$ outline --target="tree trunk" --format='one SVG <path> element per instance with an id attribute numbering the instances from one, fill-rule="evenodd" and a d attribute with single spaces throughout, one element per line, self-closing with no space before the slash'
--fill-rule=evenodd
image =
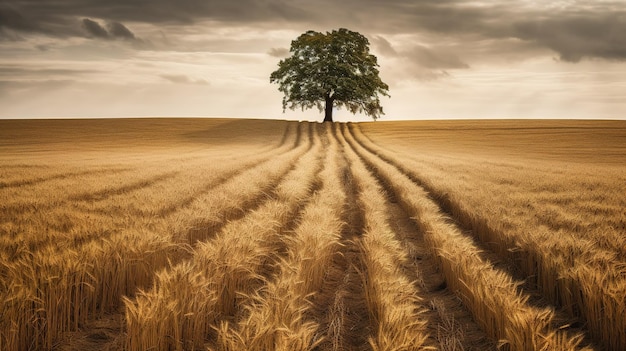
<path id="1" fill-rule="evenodd" d="M 332 116 L 334 100 L 332 97 L 326 96 L 325 99 L 325 113 L 324 122 L 333 122 Z"/>

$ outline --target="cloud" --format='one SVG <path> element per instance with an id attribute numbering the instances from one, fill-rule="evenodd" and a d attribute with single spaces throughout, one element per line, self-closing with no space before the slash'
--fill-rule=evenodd
<path id="1" fill-rule="evenodd" d="M 269 55 L 273 57 L 282 58 L 289 56 L 289 49 L 285 48 L 270 48 L 270 50 L 268 52 Z"/>
<path id="2" fill-rule="evenodd" d="M 382 36 L 374 36 L 373 39 L 373 47 L 379 52 L 383 55 L 393 57 L 398 55 L 397 51 L 393 48 L 390 42 Z"/>
<path id="3" fill-rule="evenodd" d="M 125 26 L 122 23 L 118 22 L 109 22 L 108 26 L 109 30 L 109 33 L 113 36 L 118 38 L 129 39 L 136 39 L 134 34 Z"/>
<path id="4" fill-rule="evenodd" d="M 37 33 L 61 37 L 81 36 L 86 32 L 93 38 L 112 38 L 137 40 L 136 35 L 122 23 L 147 24 L 156 29 L 167 28 L 168 34 L 175 38 L 177 32 L 183 34 L 194 32 L 193 25 L 200 23 L 210 23 L 217 28 L 227 26 L 247 26 L 253 28 L 303 30 L 309 29 L 322 30 L 345 27 L 362 32 L 369 36 L 406 34 L 453 40 L 465 45 L 470 52 L 473 44 L 503 41 L 515 38 L 540 48 L 552 50 L 562 61 L 577 62 L 586 58 L 599 58 L 613 60 L 626 60 L 626 10 L 621 2 L 608 0 L 589 2 L 525 2 L 514 0 L 485 1 L 465 0 L 390 0 L 383 2 L 372 0 L 346 0 L 338 3 L 325 0 L 314 2 L 279 0 L 211 0 L 183 0 L 175 2 L 168 0 L 152 0 L 147 7 L 144 1 L 110 0 L 58 0 L 53 3 L 42 0 L 13 0 L 10 5 L 0 5 L 0 37 L 17 39 L 20 32 Z M 540 50 L 528 50 L 527 45 L 520 45 L 518 49 L 526 55 L 536 55 Z M 430 60 L 428 52 L 421 50 L 422 60 Z M 384 41 L 373 39 L 381 49 L 385 50 Z M 282 52 L 270 50 L 269 55 L 278 55 Z M 94 18 L 101 19 L 106 25 L 96 22 Z M 509 50 L 517 50 L 514 46 L 509 45 Z M 76 18 L 81 22 L 77 27 Z"/>
<path id="5" fill-rule="evenodd" d="M 5 4 L 0 5 L 0 27 L 4 27 L 13 29 L 26 31 L 30 31 L 36 28 L 34 24 L 23 16 L 20 12 L 13 8 Z"/>
<path id="6" fill-rule="evenodd" d="M 561 60 L 569 62 L 578 62 L 585 57 L 615 60 L 626 60 L 626 17 L 614 14 L 609 14 L 602 16 L 595 17 L 580 15 L 570 16 L 565 18 L 524 21 L 515 24 L 515 35 L 522 39 L 535 42 L 557 52 Z"/>
<path id="7" fill-rule="evenodd" d="M 138 40 L 132 31 L 131 31 L 125 26 L 121 23 L 116 21 L 108 22 L 107 25 L 108 30 L 106 29 L 96 21 L 86 18 L 82 20 L 83 26 L 88 33 L 89 37 L 104 39 L 113 39 Z"/>
<path id="8" fill-rule="evenodd" d="M 185 75 L 169 74 L 161 74 L 160 77 L 173 83 L 180 84 L 190 84 L 207 85 L 209 84 L 206 80 L 202 79 L 192 79 Z"/>
<path id="9" fill-rule="evenodd" d="M 388 60 L 387 65 L 392 67 L 386 70 L 391 73 L 391 78 L 393 82 L 399 82 L 407 79 L 428 80 L 433 80 L 450 76 L 448 70 L 462 69 L 466 69 L 470 67 L 467 63 L 463 61 L 455 54 L 454 50 L 433 45 L 427 45 L 412 43 L 402 43 L 403 45 L 397 48 L 388 40 L 382 36 L 375 36 L 372 41 L 373 45 L 373 51 L 377 52 L 383 58 Z"/>
<path id="10" fill-rule="evenodd" d="M 428 47 L 421 45 L 416 45 L 409 51 L 403 55 L 409 59 L 413 60 L 422 67 L 430 69 L 463 69 L 470 68 L 468 64 L 464 62 L 452 52 L 447 50 Z"/>
<path id="11" fill-rule="evenodd" d="M 47 80 L 51 77 L 60 77 L 56 79 L 71 77 L 87 74 L 98 73 L 99 71 L 91 69 L 63 68 L 39 68 L 39 66 L 33 67 L 23 67 L 17 64 L 0 64 L 0 78 L 16 78 L 32 80 L 38 80 L 45 76 Z"/>
<path id="12" fill-rule="evenodd" d="M 19 35 L 20 32 L 25 33 L 30 33 L 39 29 L 36 23 L 26 17 L 14 8 L 6 4 L 0 4 L 0 40 L 17 41 L 23 40 L 23 37 Z"/>
<path id="13" fill-rule="evenodd" d="M 98 38 L 106 38 L 106 39 L 110 38 L 108 31 L 104 28 L 97 22 L 87 18 L 82 19 L 83 26 L 89 34 L 90 36 Z"/>

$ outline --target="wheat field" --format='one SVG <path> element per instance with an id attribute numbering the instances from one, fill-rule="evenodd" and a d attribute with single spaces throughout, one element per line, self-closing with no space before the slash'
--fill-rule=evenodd
<path id="1" fill-rule="evenodd" d="M 90 120 L 0 120 L 0 350 L 439 350 L 443 351 L 474 350 L 626 350 L 626 121 L 426 121 L 347 124 L 225 119 L 99 119 Z"/>

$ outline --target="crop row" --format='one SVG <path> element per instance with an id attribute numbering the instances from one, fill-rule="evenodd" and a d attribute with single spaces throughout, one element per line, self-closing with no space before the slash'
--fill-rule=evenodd
<path id="1" fill-rule="evenodd" d="M 352 128 L 355 135 L 367 148 L 395 165 L 427 190 L 431 197 L 437 199 L 443 208 L 462 225 L 472 230 L 476 238 L 503 260 L 512 264 L 523 275 L 526 284 L 539 290 L 544 298 L 573 318 L 578 319 L 585 327 L 594 341 L 608 350 L 620 350 L 626 348 L 626 318 L 623 313 L 626 309 L 626 273 L 623 255 L 624 236 L 619 233 L 619 213 L 613 214 L 605 213 L 593 220 L 616 220 L 617 227 L 583 231 L 573 225 L 558 231 L 548 230 L 544 227 L 533 223 L 545 201 L 538 200 L 530 209 L 536 212 L 524 213 L 528 207 L 520 203 L 504 202 L 503 211 L 515 211 L 515 215 L 503 214 L 497 215 L 471 202 L 476 196 L 472 192 L 460 190 L 452 191 L 436 178 L 424 176 L 420 170 L 421 163 L 396 155 L 372 143 L 356 128 Z M 582 193 L 577 198 L 558 206 L 559 211 L 571 211 L 572 204 L 587 204 L 583 197 L 588 196 L 583 184 L 594 187 L 593 182 L 574 174 L 568 182 L 563 175 L 560 187 L 569 187 L 570 194 L 580 188 Z M 620 197 L 600 193 L 606 189 L 598 186 L 596 196 L 600 196 L 608 203 L 619 203 Z M 555 190 L 553 185 L 549 186 L 536 182 L 545 188 L 540 194 Z M 584 225 L 585 221 L 580 217 L 574 221 Z M 525 202 L 532 203 L 533 199 L 526 195 Z M 497 203 L 504 201 L 495 197 L 491 201 Z M 532 191 L 521 189 L 528 194 Z"/>
<path id="2" fill-rule="evenodd" d="M 309 149 L 309 144 L 297 142 L 292 138 L 292 142 L 272 152 L 258 155 L 255 164 L 244 164 L 245 168 L 237 174 L 196 197 L 188 204 L 167 218 L 134 222 L 134 217 L 126 217 L 123 225 L 113 226 L 111 235 L 73 247 L 70 240 L 67 245 L 47 246 L 33 252 L 27 252 L 16 258 L 3 252 L 0 269 L 3 278 L 0 287 L 0 311 L 3 317 L 0 323 L 0 341 L 3 349 L 11 350 L 32 349 L 50 349 L 66 331 L 75 331 L 90 318 L 94 318 L 119 306 L 123 295 L 133 296 L 137 288 L 151 285 L 156 270 L 188 256 L 189 242 L 211 234 L 209 230 L 197 230 L 222 225 L 230 218 L 224 214 L 237 215 L 245 206 L 251 206 L 279 181 L 290 168 L 294 161 Z M 217 202 L 230 193 L 227 202 Z M 303 124 L 299 127 L 306 130 L 307 126 Z"/>
<path id="3" fill-rule="evenodd" d="M 399 170 L 397 165 L 389 163 L 362 146 L 367 141 L 361 136 L 356 140 L 351 131 L 345 136 L 359 154 L 396 195 L 404 208 L 415 220 L 435 255 L 437 256 L 448 286 L 462 299 L 476 320 L 490 336 L 507 344 L 511 350 L 539 350 L 543 349 L 558 350 L 572 350 L 580 342 L 581 336 L 569 337 L 559 330 L 552 328 L 553 312 L 548 309 L 534 307 L 528 304 L 528 297 L 518 291 L 518 283 L 509 275 L 497 269 L 482 257 L 481 251 L 472 240 L 446 219 L 437 204 L 430 199 L 428 193 Z M 368 143 L 370 150 L 375 147 Z"/>
<path id="4" fill-rule="evenodd" d="M 268 261 L 273 260 L 277 249 L 280 245 L 281 236 L 314 185 L 319 164 L 320 140 L 315 136 L 313 147 L 307 154 L 300 156 L 294 167 L 277 186 L 275 190 L 269 192 L 261 205 L 241 218 L 226 224 L 209 240 L 199 242 L 191 253 L 191 258 L 158 274 L 153 288 L 139 293 L 135 299 L 125 299 L 127 335 L 126 349 L 133 350 L 159 349 L 164 350 L 195 349 L 202 348 L 208 336 L 213 334 L 220 321 L 233 318 L 239 305 L 258 288 Z"/>

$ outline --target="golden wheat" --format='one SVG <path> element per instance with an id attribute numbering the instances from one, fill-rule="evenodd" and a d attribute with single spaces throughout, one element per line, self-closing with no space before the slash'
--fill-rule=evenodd
<path id="1" fill-rule="evenodd" d="M 371 164 L 394 191 L 407 211 L 413 216 L 438 258 L 448 284 L 466 304 L 479 324 L 491 335 L 509 345 L 512 350 L 540 349 L 557 337 L 558 332 L 550 329 L 553 316 L 551 310 L 536 308 L 527 304 L 528 297 L 519 293 L 517 288 L 519 284 L 503 272 L 494 269 L 490 263 L 481 258 L 480 249 L 454 226 L 447 223 L 436 204 L 429 199 L 427 193 L 394 167 L 367 151 L 348 133 L 348 139 L 353 147 Z M 561 339 L 570 344 L 570 339 L 564 337 Z"/>
<path id="2" fill-rule="evenodd" d="M 472 229 L 480 240 L 503 258 L 516 264 L 526 278 L 527 283 L 538 288 L 547 299 L 573 317 L 581 319 L 587 326 L 593 338 L 607 349 L 623 349 L 626 345 L 626 319 L 621 311 L 626 310 L 626 300 L 615 296 L 626 295 L 626 262 L 624 254 L 626 239 L 620 229 L 626 228 L 626 214 L 623 210 L 624 196 L 614 191 L 623 173 L 621 167 L 599 164 L 591 171 L 587 166 L 553 161 L 496 162 L 482 161 L 474 157 L 467 159 L 451 156 L 443 163 L 439 157 L 436 165 L 427 157 L 399 157 L 368 142 L 369 147 L 390 160 L 415 177 L 437 198 L 447 207 L 454 218 Z M 455 177 L 447 167 L 463 169 L 463 177 Z M 361 140 L 367 143 L 366 139 L 355 129 Z M 598 178 L 598 168 L 603 171 L 602 178 Z"/>
<path id="3" fill-rule="evenodd" d="M 250 303 L 245 307 L 244 316 L 234 327 L 223 321 L 220 327 L 216 350 L 312 350 L 321 342 L 322 334 L 317 323 L 307 318 L 307 312 L 312 304 L 307 299 L 321 288 L 323 281 L 332 262 L 332 258 L 340 246 L 339 239 L 342 225 L 339 217 L 345 198 L 341 184 L 338 179 L 337 152 L 336 142 L 328 142 L 330 135 L 326 127 L 326 156 L 323 163 L 325 167 L 320 174 L 321 187 L 311 198 L 300 217 L 299 222 L 292 236 L 284 238 L 287 251 L 286 257 L 280 261 L 280 270 L 275 278 L 268 281 L 263 289 L 252 294 Z"/>
<path id="4" fill-rule="evenodd" d="M 29 253 L 15 261 L 12 253 L 2 255 L 2 271 L 15 278 L 8 281 L 6 288 L 1 291 L 3 298 L 3 317 L 2 339 L 13 340 L 18 344 L 7 344 L 9 349 L 20 349 L 27 345 L 33 345 L 38 348 L 49 348 L 64 332 L 74 330 L 91 315 L 109 310 L 120 304 L 121 294 L 133 294 L 136 288 L 150 284 L 154 270 L 167 264 L 169 260 L 178 258 L 186 251 L 172 239 L 167 229 L 172 225 L 166 222 L 143 226 L 142 222 L 132 222 L 134 218 L 125 218 L 131 222 L 108 238 L 98 238 L 97 242 L 89 241 L 75 250 L 59 250 L 53 246 L 44 247 L 41 251 L 20 250 Z M 277 163 L 272 163 L 261 169 L 247 173 L 248 180 L 244 184 L 250 183 L 250 179 L 263 179 L 258 175 L 276 167 Z M 295 150 L 284 155 L 282 161 L 286 168 L 305 149 Z M 71 262 L 83 262 L 79 265 L 72 265 Z M 76 276 L 84 280 L 76 282 Z M 32 244 L 25 240 L 26 247 Z M 15 300 L 23 296 L 24 301 Z M 193 211 L 193 202 L 189 208 Z M 108 225 L 114 228 L 120 225 Z M 71 309 L 70 313 L 63 312 Z"/>
<path id="5" fill-rule="evenodd" d="M 360 188 L 359 204 L 364 214 L 364 233 L 360 244 L 366 269 L 363 278 L 365 282 L 367 303 L 372 324 L 377 327 L 375 335 L 370 337 L 369 342 L 373 350 L 406 350 L 431 349 L 425 346 L 428 335 L 426 331 L 426 320 L 420 315 L 421 301 L 418 292 L 402 270 L 402 266 L 408 261 L 407 255 L 388 225 L 388 219 L 385 209 L 386 200 L 379 185 L 344 139 L 342 131 L 337 133 L 351 162 L 354 177 Z"/>
<path id="6" fill-rule="evenodd" d="M 301 158 L 278 186 L 273 199 L 268 193 L 270 199 L 242 219 L 226 224 L 213 240 L 199 243 L 193 251 L 191 263 L 184 263 L 160 274 L 152 290 L 138 295 L 136 301 L 126 300 L 127 310 L 127 350 L 162 349 L 201 348 L 220 320 L 234 316 L 243 297 L 254 292 L 262 278 L 261 274 L 278 246 L 283 228 L 288 222 L 311 187 L 317 167 L 316 159 L 321 148 L 320 142 L 316 142 L 312 150 Z M 224 192 L 222 203 L 228 204 L 233 199 L 241 199 L 241 195 L 235 192 L 246 184 L 240 184 L 230 192 Z M 187 294 L 200 288 L 205 294 L 191 300 Z M 227 205 L 215 213 L 221 214 L 229 210 Z M 265 182 L 271 171 L 267 170 L 264 178 L 256 178 Z M 167 306 L 172 306 L 178 312 L 174 315 Z M 247 181 L 252 186 L 256 180 Z M 198 314 L 198 310 L 207 312 Z"/>
<path id="7" fill-rule="evenodd" d="M 626 211 L 623 138 L 626 133 L 624 122 L 542 121 L 401 122 L 351 125 L 267 121 L 132 119 L 124 120 L 0 121 L 0 350 L 38 349 L 215 350 L 329 350 L 352 349 L 387 350 L 479 350 L 499 342 L 502 350 L 623 350 L 626 346 Z M 446 280 L 424 284 L 421 269 L 436 264 Z M 466 307 L 480 327 L 460 328 L 455 316 L 467 316 Z M 411 216 L 417 227 L 399 227 L 396 220 L 408 223 Z M 479 334 L 466 339 L 464 332 Z"/>

